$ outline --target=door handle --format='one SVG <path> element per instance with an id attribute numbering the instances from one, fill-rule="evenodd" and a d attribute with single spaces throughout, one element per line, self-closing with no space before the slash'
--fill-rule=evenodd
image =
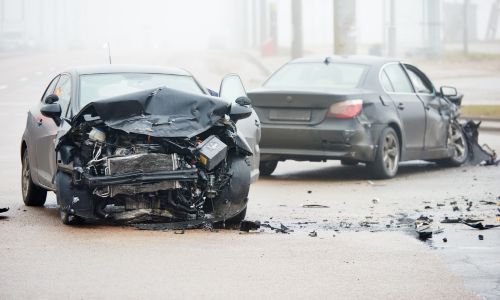
<path id="1" fill-rule="evenodd" d="M 401 103 L 399 103 L 397 108 L 400 110 L 404 110 L 404 104 L 400 102 Z"/>
<path id="2" fill-rule="evenodd" d="M 37 121 L 37 125 L 40 126 L 43 124 L 43 119 L 39 119 L 39 121 Z"/>

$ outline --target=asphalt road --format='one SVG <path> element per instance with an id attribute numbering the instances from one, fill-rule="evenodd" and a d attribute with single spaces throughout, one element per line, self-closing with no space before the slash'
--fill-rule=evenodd
<path id="1" fill-rule="evenodd" d="M 107 298 L 263 298 L 304 298 L 411 299 L 434 298 L 447 299 L 500 298 L 500 235 L 497 229 L 479 232 L 462 224 L 439 224 L 441 218 L 458 216 L 484 218 L 486 223 L 498 223 L 495 217 L 497 206 L 484 204 L 479 201 L 500 201 L 500 168 L 471 166 L 443 170 L 423 161 L 403 165 L 397 179 L 371 182 L 361 167 L 342 167 L 337 162 L 319 163 L 286 162 L 279 165 L 274 175 L 260 180 L 251 187 L 248 219 L 259 220 L 277 226 L 281 223 L 293 229 L 291 234 L 279 234 L 268 230 L 241 234 L 235 230 L 194 230 L 179 234 L 172 232 L 142 231 L 126 227 L 97 224 L 75 227 L 64 226 L 59 222 L 54 195 L 50 194 L 44 208 L 25 207 L 21 201 L 19 145 L 28 107 L 39 99 L 45 86 L 56 72 L 68 65 L 95 63 L 101 56 L 76 54 L 46 54 L 6 57 L 0 58 L 0 126 L 2 130 L 0 146 L 0 207 L 10 207 L 10 211 L 0 217 L 0 299 Z M 231 71 L 239 72 L 250 85 L 256 85 L 262 78 L 256 67 L 246 61 L 243 55 L 210 53 L 194 58 L 189 54 L 156 54 L 124 55 L 115 59 L 143 64 L 158 61 L 162 64 L 181 66 L 193 71 L 201 81 L 216 89 L 220 76 Z M 444 231 L 427 242 L 418 241 L 411 228 L 413 220 L 421 214 L 431 216 Z M 481 140 L 500 150 L 500 134 L 481 133 Z M 322 204 L 326 208 L 304 208 L 303 204 Z M 309 237 L 310 231 L 317 231 L 317 237 Z M 473 204 L 470 211 L 465 210 L 470 200 Z M 481 242 L 478 234 L 485 236 Z"/>

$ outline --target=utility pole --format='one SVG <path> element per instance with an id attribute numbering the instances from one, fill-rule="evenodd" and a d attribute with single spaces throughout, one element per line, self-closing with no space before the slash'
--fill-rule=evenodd
<path id="1" fill-rule="evenodd" d="M 291 5 L 292 3 L 292 33 L 293 31 L 291 55 L 293 58 L 303 57 L 303 49 L 302 14 L 302 0 L 292 0 Z"/>
<path id="2" fill-rule="evenodd" d="M 390 20 L 388 30 L 388 56 L 393 57 L 396 55 L 396 24 L 395 0 L 390 0 L 390 8 L 389 6 L 390 12 Z"/>
<path id="3" fill-rule="evenodd" d="M 469 36 L 468 31 L 469 23 L 468 16 L 469 0 L 464 0 L 463 9 L 463 52 L 466 56 L 468 53 L 468 44 Z"/>
<path id="4" fill-rule="evenodd" d="M 356 0 L 334 0 L 334 53 L 340 55 L 351 54 L 355 54 L 356 50 L 356 29 L 355 25 L 356 21 Z"/>

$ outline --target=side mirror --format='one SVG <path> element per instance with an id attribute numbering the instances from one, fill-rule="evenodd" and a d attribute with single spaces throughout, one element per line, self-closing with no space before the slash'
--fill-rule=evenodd
<path id="1" fill-rule="evenodd" d="M 239 120 L 244 119 L 250 116 L 251 116 L 252 112 L 253 112 L 251 108 L 247 106 L 240 104 L 236 102 L 231 104 L 229 114 L 230 119 L 234 122 L 236 122 Z"/>
<path id="2" fill-rule="evenodd" d="M 55 94 L 51 94 L 49 95 L 44 99 L 44 103 L 48 104 L 52 104 L 59 101 L 59 97 Z"/>
<path id="3" fill-rule="evenodd" d="M 243 106 L 248 106 L 252 104 L 252 103 L 251 99 L 245 96 L 243 96 L 238 98 L 235 100 L 235 104 L 236 103 Z"/>
<path id="4" fill-rule="evenodd" d="M 449 97 L 457 96 L 458 93 L 456 88 L 448 86 L 441 86 L 440 88 L 440 92 L 442 96 Z"/>
<path id="5" fill-rule="evenodd" d="M 440 87 L 440 94 L 451 102 L 458 106 L 460 106 L 463 98 L 463 94 L 458 94 L 458 92 L 456 88 L 448 86 L 444 86 Z"/>
<path id="6" fill-rule="evenodd" d="M 53 119 L 57 126 L 59 126 L 61 122 L 61 117 L 62 111 L 61 107 L 59 103 L 52 103 L 48 104 L 43 104 L 40 110 L 41 114 L 45 116 Z"/>

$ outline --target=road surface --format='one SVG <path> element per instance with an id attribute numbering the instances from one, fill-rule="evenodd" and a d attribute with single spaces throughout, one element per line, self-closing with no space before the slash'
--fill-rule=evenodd
<path id="1" fill-rule="evenodd" d="M 274 175 L 260 180 L 252 186 L 247 218 L 264 222 L 277 226 L 281 223 L 295 230 L 289 234 L 280 234 L 267 230 L 241 234 L 235 230 L 194 230 L 179 234 L 172 232 L 142 231 L 127 227 L 96 224 L 79 227 L 64 226 L 59 222 L 54 194 L 50 194 L 46 205 L 40 208 L 25 207 L 21 201 L 19 145 L 28 108 L 39 100 L 46 85 L 55 74 L 67 65 L 105 63 L 105 54 L 57 53 L 0 57 L 0 127 L 3 131 L 0 146 L 0 207 L 11 207 L 0 219 L 0 299 L 40 299 L 147 298 L 295 298 L 421 299 L 426 298 L 453 299 L 500 298 L 500 235 L 497 229 L 481 232 L 461 224 L 436 224 L 445 230 L 426 243 L 416 239 L 411 228 L 413 219 L 422 214 L 433 217 L 437 221 L 446 216 L 477 216 L 493 224 L 497 206 L 482 204 L 480 200 L 497 202 L 500 191 L 500 168 L 471 166 L 443 170 L 431 164 L 419 162 L 402 165 L 397 179 L 372 182 L 366 175 L 363 167 L 342 167 L 337 162 L 319 163 L 284 162 L 279 165 Z M 113 58 L 118 62 L 145 63 L 180 66 L 192 71 L 207 86 L 216 89 L 222 74 L 230 72 L 239 72 L 248 85 L 255 86 L 263 79 L 260 70 L 239 53 L 172 54 L 160 53 L 138 55 L 131 53 Z M 496 149 L 500 149 L 500 134 L 486 133 L 480 137 Z M 303 204 L 322 204 L 326 208 L 303 208 Z M 472 211 L 466 211 L 467 201 L 473 201 Z M 318 237 L 309 237 L 310 231 L 317 231 Z M 482 242 L 477 238 L 478 234 L 485 236 Z"/>

